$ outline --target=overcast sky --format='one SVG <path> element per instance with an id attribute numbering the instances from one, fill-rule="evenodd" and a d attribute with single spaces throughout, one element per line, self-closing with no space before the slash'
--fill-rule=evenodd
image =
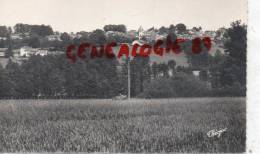
<path id="1" fill-rule="evenodd" d="M 89 31 L 100 28 L 107 24 L 125 24 L 128 29 L 137 29 L 141 25 L 145 30 L 153 26 L 158 28 L 161 26 L 168 26 L 171 24 L 183 23 L 190 28 L 194 26 L 202 26 L 203 29 L 212 30 L 225 26 L 228 27 L 232 21 L 241 20 L 245 23 L 247 22 L 247 0 L 0 0 L 0 25 L 14 26 L 16 23 L 39 24 L 44 24 L 51 25 L 53 29 L 63 32 Z"/>

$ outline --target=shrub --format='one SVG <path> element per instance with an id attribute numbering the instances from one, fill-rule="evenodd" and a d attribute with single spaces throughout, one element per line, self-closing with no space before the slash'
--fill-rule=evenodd
<path id="1" fill-rule="evenodd" d="M 211 96 L 219 97 L 230 96 L 246 96 L 246 88 L 245 86 L 241 86 L 241 84 L 240 84 L 237 82 L 235 83 L 231 86 L 226 86 L 212 89 L 211 94 Z"/>
<path id="2" fill-rule="evenodd" d="M 210 91 L 210 87 L 208 83 L 204 81 L 201 81 L 195 77 L 195 76 L 183 73 L 179 73 L 174 76 L 175 77 L 167 78 L 163 77 L 155 79 L 150 82 L 145 84 L 144 93 L 143 91 L 142 96 L 147 98 L 151 98 L 180 97 L 193 97 L 208 96 Z"/>

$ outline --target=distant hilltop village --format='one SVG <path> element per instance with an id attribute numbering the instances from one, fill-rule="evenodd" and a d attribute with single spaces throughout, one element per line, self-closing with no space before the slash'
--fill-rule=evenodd
<path id="1" fill-rule="evenodd" d="M 189 29 L 183 24 L 171 25 L 168 27 L 163 26 L 158 29 L 153 27 L 147 30 L 144 30 L 141 25 L 138 30 L 127 30 L 125 25 L 108 25 L 104 26 L 103 30 L 99 29 L 89 32 L 82 31 L 77 33 L 55 32 L 53 30 L 50 26 L 40 25 L 16 24 L 13 28 L 5 26 L 0 26 L 0 64 L 5 67 L 9 59 L 19 63 L 33 55 L 38 55 L 42 56 L 51 55 L 64 54 L 67 46 L 72 43 L 77 44 L 81 42 L 88 42 L 96 44 L 103 44 L 106 42 L 110 42 L 114 41 L 118 43 L 127 43 L 129 44 L 141 42 L 148 42 L 146 43 L 154 42 L 159 39 L 165 39 L 169 33 L 174 33 L 179 38 L 188 39 L 192 39 L 198 37 L 210 37 L 216 47 L 212 50 L 218 50 L 223 52 L 223 47 L 222 43 L 224 38 L 225 28 L 221 28 L 216 31 L 203 31 L 201 27 L 194 27 Z"/>

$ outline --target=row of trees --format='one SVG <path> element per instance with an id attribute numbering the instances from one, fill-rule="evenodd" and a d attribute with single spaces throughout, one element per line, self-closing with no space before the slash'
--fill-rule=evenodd
<path id="1" fill-rule="evenodd" d="M 13 47 L 11 48 L 16 49 L 20 48 L 23 46 L 29 46 L 35 48 L 53 48 L 54 50 L 58 50 L 62 51 L 65 50 L 68 45 L 73 44 L 78 44 L 83 42 L 87 42 L 98 45 L 103 44 L 114 41 L 120 43 L 124 42 L 128 42 L 129 44 L 133 40 L 123 35 L 109 36 L 107 37 L 102 29 L 97 29 L 91 32 L 84 32 L 84 31 L 77 33 L 82 36 L 80 37 L 72 38 L 70 34 L 65 32 L 60 34 L 60 39 L 62 40 L 49 40 L 44 36 L 47 36 L 53 34 L 53 33 L 52 29 L 48 26 L 36 25 L 17 24 L 15 27 L 15 32 L 19 32 L 26 33 L 28 32 L 27 27 L 24 31 L 24 27 L 32 26 L 28 36 L 21 39 L 13 40 L 10 37 L 11 33 L 8 29 L 7 27 L 3 28 L 0 27 L 0 38 L 1 36 L 1 28 L 2 30 L 2 36 L 8 38 L 5 40 L 1 39 L 0 42 L 0 48 L 8 48 L 11 44 Z"/>
<path id="2" fill-rule="evenodd" d="M 47 25 L 48 26 L 44 25 L 32 25 L 19 23 L 14 26 L 14 32 L 18 34 L 23 34 L 27 33 L 31 35 L 36 35 L 44 37 L 49 35 L 53 35 L 54 33 L 52 27 Z"/>
<path id="3" fill-rule="evenodd" d="M 104 98 L 111 97 L 117 93 L 118 87 L 118 79 L 116 69 L 116 60 L 104 60 L 98 59 L 92 60 L 80 61 L 73 65 L 66 59 L 65 55 L 53 56 L 49 55 L 44 57 L 38 56 L 32 56 L 25 62 L 21 65 L 9 61 L 5 69 L 1 68 L 0 79 L 0 83 L 1 89 L 0 96 L 3 97 L 26 98 L 39 97 L 45 97 L 49 98 L 56 97 L 65 97 L 82 98 L 80 97 L 89 98 L 96 98 L 94 97 Z"/>
<path id="4" fill-rule="evenodd" d="M 32 56 L 20 66 L 10 60 L 5 69 L 0 68 L 0 87 L 1 85 L 0 97 L 5 98 L 32 98 L 37 97 L 52 98 L 56 97 L 85 98 L 110 98 L 120 94 L 127 94 L 127 77 L 128 62 L 127 60 L 120 65 L 116 59 L 106 59 L 100 58 L 92 59 L 88 58 L 77 62 L 75 64 L 71 64 L 64 55 L 54 56 L 49 55 L 44 57 L 38 56 Z M 192 74 L 181 69 L 176 69 L 175 65 L 175 61 L 171 60 L 166 64 L 156 64 L 150 65 L 149 57 L 137 57 L 130 61 L 131 91 L 131 97 L 166 97 L 183 96 L 181 91 L 177 94 L 169 93 L 168 88 L 169 86 L 179 89 L 176 87 L 186 86 L 186 88 L 182 88 L 184 91 L 189 89 L 202 88 L 196 84 L 202 82 L 192 76 Z M 173 86 L 171 82 L 172 77 L 168 73 L 171 69 L 174 74 L 174 79 L 176 82 Z M 189 80 L 191 76 L 193 80 Z M 195 84 L 192 87 L 191 84 Z"/>
<path id="5" fill-rule="evenodd" d="M 125 25 L 119 24 L 121 25 L 105 25 L 103 29 L 104 29 L 105 32 L 110 31 L 115 31 L 119 32 L 126 33 L 127 30 Z"/>
<path id="6" fill-rule="evenodd" d="M 4 26 L 0 26 L 0 37 L 8 37 L 8 34 L 9 36 L 12 31 L 12 28 L 10 27 Z"/>
<path id="7" fill-rule="evenodd" d="M 151 64 L 149 57 L 136 57 L 130 61 L 131 91 L 132 97 L 184 97 L 207 96 L 241 96 L 245 95 L 246 88 L 246 26 L 237 21 L 233 23 L 227 30 L 224 43 L 225 53 L 217 52 L 214 57 L 204 51 L 199 54 L 193 54 L 188 50 L 191 43 L 187 41 L 182 47 L 188 59 L 189 67 L 176 66 L 174 59 L 165 63 L 155 63 Z M 98 58 L 92 59 L 88 57 L 73 64 L 63 55 L 50 55 L 45 57 L 37 56 L 33 56 L 19 65 L 10 60 L 5 69 L 0 66 L 0 97 L 15 97 L 19 98 L 44 97 L 48 98 L 55 97 L 94 98 L 110 98 L 119 94 L 127 94 L 127 80 L 128 60 L 120 63 L 115 59 Z M 102 44 L 107 41 L 102 30 L 97 30 L 80 39 L 85 39 L 96 44 Z M 72 42 L 76 44 L 80 44 L 82 40 L 69 40 L 65 36 L 63 40 L 64 44 Z M 195 77 L 192 72 L 194 70 L 200 70 L 199 77 Z"/>

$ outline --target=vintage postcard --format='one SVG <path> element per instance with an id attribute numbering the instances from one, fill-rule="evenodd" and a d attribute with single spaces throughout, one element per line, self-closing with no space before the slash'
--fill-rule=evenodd
<path id="1" fill-rule="evenodd" d="M 40 153 L 44 152 L 125 153 L 246 153 L 246 133 L 247 56 L 248 4 L 247 0 L 92 0 L 0 0 L 0 153 L 23 153 L 27 152 Z"/>

